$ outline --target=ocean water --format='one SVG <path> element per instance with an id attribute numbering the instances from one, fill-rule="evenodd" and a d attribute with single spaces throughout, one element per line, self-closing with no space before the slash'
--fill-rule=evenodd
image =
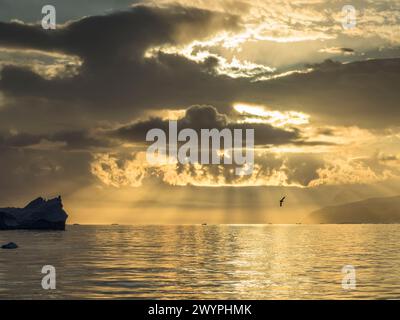
<path id="1" fill-rule="evenodd" d="M 99 298 L 124 299 L 277 299 L 400 299 L 400 225 L 230 225 L 186 226 L 68 226 L 66 232 L 0 231 L 0 243 L 15 242 L 21 247 L 15 250 L 0 250 L 0 299 L 76 299 Z M 56 290 L 43 290 L 41 283 L 44 276 L 41 272 L 43 265 L 53 265 L 56 270 Z M 356 288 L 349 290 L 342 289 L 342 268 L 345 264 L 354 266 L 356 273 Z"/>

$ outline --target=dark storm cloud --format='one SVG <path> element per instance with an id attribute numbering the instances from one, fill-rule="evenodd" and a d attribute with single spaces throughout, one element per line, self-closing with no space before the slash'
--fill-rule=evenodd
<path id="1" fill-rule="evenodd" d="M 55 146 L 54 148 L 66 150 L 74 150 L 89 151 L 90 149 L 101 148 L 108 148 L 112 146 L 116 146 L 116 142 L 112 142 L 108 139 L 100 134 L 99 133 L 95 134 L 85 130 L 79 130 L 75 131 L 61 131 L 53 133 L 43 134 L 15 133 L 0 133 L 0 148 L 19 148 L 34 147 L 45 141 L 56 143 L 60 143 L 60 146 Z"/>
<path id="2" fill-rule="evenodd" d="M 237 17 L 194 8 L 187 8 L 180 6 L 170 6 L 166 8 L 143 6 L 137 6 L 131 9 L 106 15 L 87 17 L 67 24 L 54 30 L 44 30 L 40 24 L 31 25 L 18 22 L 0 22 L 0 45 L 8 47 L 55 51 L 77 55 L 89 61 L 96 58 L 100 61 L 111 61 L 117 58 L 129 59 L 142 58 L 142 53 L 151 46 L 182 43 L 207 36 L 220 29 L 230 29 L 239 27 Z"/>
<path id="3" fill-rule="evenodd" d="M 29 25 L 17 22 L 7 23 L 0 23 L 0 44 L 4 46 L 35 49 L 49 51 L 56 51 L 77 55 L 84 59 L 86 63 L 101 62 L 111 62 L 121 58 L 125 61 L 131 59 L 141 59 L 145 50 L 152 46 L 163 44 L 173 44 L 182 43 L 207 36 L 219 29 L 236 28 L 238 21 L 234 16 L 224 15 L 205 10 L 175 6 L 165 8 L 138 6 L 130 10 L 115 13 L 108 15 L 88 17 L 68 24 L 64 27 L 53 30 L 45 30 L 39 25 Z"/>
<path id="4" fill-rule="evenodd" d="M 178 131 L 189 127 L 199 133 L 201 129 L 215 129 L 222 130 L 225 128 L 232 129 L 254 129 L 255 135 L 255 145 L 261 145 L 295 143 L 301 140 L 300 133 L 297 129 L 288 130 L 276 128 L 268 124 L 259 124 L 239 123 L 231 122 L 226 115 L 219 113 L 215 107 L 211 106 L 203 106 L 198 105 L 187 108 L 185 116 L 178 120 Z M 113 137 L 132 142 L 145 142 L 147 132 L 152 129 L 156 128 L 161 129 L 168 135 L 169 129 L 169 121 L 155 117 L 148 120 L 140 121 L 127 125 L 121 127 L 108 133 Z"/>
<path id="5" fill-rule="evenodd" d="M 49 141 L 61 142 L 65 142 L 67 149 L 76 150 L 84 150 L 98 148 L 108 148 L 112 146 L 117 146 L 107 139 L 106 139 L 99 133 L 93 133 L 83 130 L 77 131 L 63 131 L 54 133 L 49 136 Z"/>
<path id="6" fill-rule="evenodd" d="M 82 59 L 83 64 L 78 75 L 71 79 L 60 79 L 46 80 L 31 70 L 14 66 L 4 66 L 1 76 L 0 88 L 7 94 L 16 97 L 34 97 L 75 103 L 79 103 L 83 109 L 96 109 L 96 118 L 119 118 L 133 115 L 142 109 L 151 105 L 158 107 L 180 103 L 193 104 L 203 100 L 205 91 L 209 92 L 210 99 L 226 100 L 226 92 L 231 85 L 229 80 L 223 81 L 205 72 L 207 67 L 174 55 L 157 54 L 154 59 L 143 59 L 146 50 L 155 46 L 169 44 L 179 44 L 209 36 L 219 30 L 230 30 L 238 28 L 238 18 L 230 15 L 192 8 L 186 8 L 179 6 L 164 8 L 138 6 L 128 11 L 102 16 L 89 17 L 69 24 L 56 30 L 43 30 L 38 26 L 27 25 L 19 23 L 0 23 L 0 45 L 9 48 L 31 49 L 55 52 L 78 56 Z M 118 108 L 120 113 L 110 112 L 110 108 Z"/>
<path id="7" fill-rule="evenodd" d="M 205 10 L 176 6 L 159 8 L 155 7 L 139 6 L 127 11 L 81 19 L 56 30 L 43 30 L 38 26 L 10 23 L 0 23 L 0 46 L 49 51 L 79 56 L 83 62 L 78 75 L 72 78 L 55 78 L 48 81 L 30 69 L 14 66 L 5 66 L 1 73 L 0 88 L 6 96 L 6 100 L 15 99 L 7 111 L 2 110 L 4 122 L 15 118 L 16 109 L 21 108 L 29 117 L 33 111 L 26 104 L 26 99 L 35 99 L 40 102 L 41 108 L 51 109 L 56 102 L 61 110 L 56 112 L 70 118 L 73 107 L 77 113 L 85 113 L 87 121 L 107 120 L 120 122 L 135 117 L 146 108 L 173 108 L 197 104 L 212 104 L 225 113 L 234 101 L 243 101 L 269 105 L 278 110 L 299 110 L 335 124 L 378 128 L 395 125 L 400 114 L 397 103 L 400 99 L 400 92 L 397 88 L 400 78 L 400 59 L 374 60 L 344 64 L 329 60 L 321 64 L 309 65 L 315 70 L 306 74 L 296 74 L 268 81 L 252 82 L 248 79 L 234 79 L 215 73 L 216 62 L 211 58 L 202 63 L 196 63 L 181 56 L 156 52 L 151 59 L 142 57 L 146 50 L 155 46 L 183 43 L 208 36 L 220 30 L 237 29 L 240 24 L 237 17 Z M 34 113 L 31 118 L 40 123 L 41 119 Z"/>
<path id="8" fill-rule="evenodd" d="M 7 147 L 24 147 L 31 146 L 37 144 L 41 141 L 41 137 L 37 135 L 30 134 L 24 133 L 20 133 L 22 134 L 0 134 L 0 147 L 4 148 Z"/>
<path id="9" fill-rule="evenodd" d="M 282 109 L 295 108 L 332 124 L 366 127 L 371 128 L 383 128 L 398 125 L 397 120 L 400 116 L 400 108 L 397 107 L 400 100 L 400 91 L 398 87 L 400 80 L 400 59 L 387 59 L 385 60 L 373 60 L 356 62 L 345 64 L 328 60 L 321 64 L 311 66 L 315 70 L 306 74 L 297 74 L 271 81 L 258 83 L 257 88 L 250 91 L 259 103 L 264 102 L 278 106 Z"/>

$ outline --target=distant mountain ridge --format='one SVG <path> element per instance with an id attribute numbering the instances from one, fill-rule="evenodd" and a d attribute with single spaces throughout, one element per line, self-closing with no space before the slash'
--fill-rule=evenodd
<path id="1" fill-rule="evenodd" d="M 335 206 L 328 206 L 312 212 L 308 217 L 307 222 L 313 223 L 352 224 L 364 223 L 367 224 L 380 224 L 400 223 L 400 196 L 395 196 L 397 197 L 372 198 L 361 201 L 353 202 Z"/>

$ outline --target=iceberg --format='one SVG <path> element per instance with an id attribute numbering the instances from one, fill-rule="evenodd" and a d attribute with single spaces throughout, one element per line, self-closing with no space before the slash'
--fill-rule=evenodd
<path id="1" fill-rule="evenodd" d="M 23 208 L 0 208 L 0 230 L 14 230 L 18 229 L 37 230 L 65 230 L 65 224 L 68 217 L 67 213 L 63 209 L 61 197 L 57 197 L 57 198 L 46 200 L 40 197 L 32 201 L 26 206 Z"/>

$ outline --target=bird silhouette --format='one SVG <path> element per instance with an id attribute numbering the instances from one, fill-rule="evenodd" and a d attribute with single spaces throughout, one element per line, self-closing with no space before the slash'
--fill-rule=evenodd
<path id="1" fill-rule="evenodd" d="M 284 206 L 283 205 L 284 199 L 285 201 L 286 196 L 284 196 L 280 201 L 280 207 Z"/>

